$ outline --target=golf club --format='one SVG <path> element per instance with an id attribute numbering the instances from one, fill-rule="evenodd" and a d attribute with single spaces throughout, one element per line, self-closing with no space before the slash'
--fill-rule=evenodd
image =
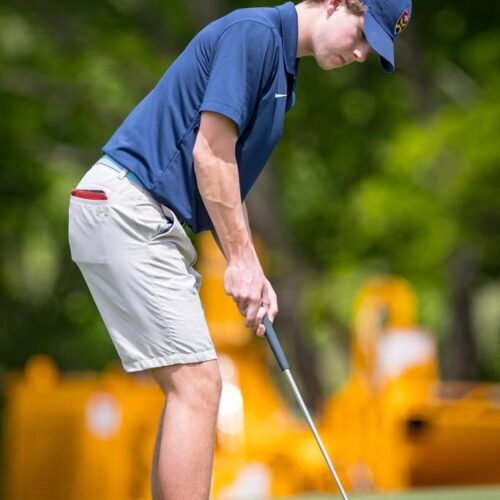
<path id="1" fill-rule="evenodd" d="M 306 406 L 290 371 L 287 359 L 284 353 L 278 338 L 268 317 L 264 316 L 263 323 L 266 330 L 265 335 L 276 359 L 281 369 L 286 376 L 294 393 L 295 397 L 299 404 L 305 416 L 327 464 L 334 478 L 344 500 L 349 500 L 328 455 Z"/>

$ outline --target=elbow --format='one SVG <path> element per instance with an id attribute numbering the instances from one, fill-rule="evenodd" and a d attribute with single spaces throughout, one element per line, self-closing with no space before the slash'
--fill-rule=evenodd
<path id="1" fill-rule="evenodd" d="M 204 170 L 209 167 L 213 160 L 213 154 L 207 143 L 198 137 L 195 143 L 193 150 L 193 163 L 195 172 L 199 172 Z"/>
<path id="2" fill-rule="evenodd" d="M 198 143 L 198 141 L 196 141 L 192 152 L 194 168 L 197 169 L 198 165 L 202 163 L 204 155 L 203 149 Z"/>
<path id="3" fill-rule="evenodd" d="M 203 141 L 196 141 L 193 151 L 193 168 L 197 186 L 201 196 L 205 200 L 211 191 L 213 187 L 214 178 L 213 174 L 216 169 L 217 164 L 212 151 L 207 144 L 203 144 Z"/>

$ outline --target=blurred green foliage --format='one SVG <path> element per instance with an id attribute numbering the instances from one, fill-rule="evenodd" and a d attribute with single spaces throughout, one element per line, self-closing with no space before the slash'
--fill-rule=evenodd
<path id="1" fill-rule="evenodd" d="M 288 114 L 284 135 L 273 159 L 280 216 L 300 254 L 320 272 L 322 277 L 303 291 L 303 318 L 311 325 L 312 341 L 329 358 L 323 363 L 340 367 L 334 378 L 346 373 L 337 350 L 324 348 L 347 342 L 326 321 L 329 309 L 350 325 L 355 290 L 373 273 L 399 273 L 414 285 L 420 301 L 420 322 L 445 339 L 454 310 L 449 307 L 451 257 L 465 248 L 475 254 L 479 269 L 473 288 L 474 333 L 478 341 L 482 376 L 500 379 L 500 286 L 499 282 L 500 216 L 500 66 L 499 3 L 419 0 L 414 5 L 414 20 L 398 42 L 398 73 L 383 75 L 374 56 L 364 65 L 354 65 L 331 72 L 322 72 L 311 59 L 300 61 L 297 106 Z M 98 369 L 117 357 L 76 266 L 70 261 L 66 229 L 69 191 L 99 155 L 99 150 L 124 117 L 151 88 L 198 29 L 210 19 L 236 8 L 274 3 L 249 1 L 170 2 L 128 0 L 46 1 L 42 3 L 27 0 L 0 5 L 0 127 L 2 168 L 0 172 L 1 214 L 0 325 L 0 368 L 19 368 L 33 352 L 52 354 L 63 369 Z"/>

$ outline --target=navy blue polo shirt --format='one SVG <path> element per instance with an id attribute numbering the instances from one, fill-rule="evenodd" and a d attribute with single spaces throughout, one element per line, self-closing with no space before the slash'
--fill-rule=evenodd
<path id="1" fill-rule="evenodd" d="M 171 208 L 180 220 L 188 223 L 195 232 L 214 228 L 197 188 L 192 153 L 200 121 L 200 112 L 207 111 L 219 113 L 233 120 L 238 126 L 236 156 L 239 172 L 241 196 L 244 200 L 270 156 L 282 132 L 284 117 L 295 101 L 295 81 L 298 64 L 296 57 L 298 33 L 297 16 L 294 4 L 290 2 L 277 7 L 255 8 L 237 10 L 207 26 L 191 42 L 170 67 L 153 90 L 145 97 L 125 120 L 101 151 L 134 173 L 157 200 Z"/>

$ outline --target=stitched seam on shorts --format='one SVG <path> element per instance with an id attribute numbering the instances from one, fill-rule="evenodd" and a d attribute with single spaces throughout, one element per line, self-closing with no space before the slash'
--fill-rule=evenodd
<path id="1" fill-rule="evenodd" d="M 147 260 L 147 268 L 149 271 L 149 276 L 152 281 L 153 287 L 154 306 L 161 316 L 167 332 L 166 340 L 167 340 L 170 346 L 173 346 L 172 342 L 173 334 L 166 312 L 160 303 L 157 292 L 158 286 L 157 282 L 158 278 L 154 272 L 151 255 L 150 254 Z M 149 254 L 149 248 L 146 244 L 146 249 Z"/>

